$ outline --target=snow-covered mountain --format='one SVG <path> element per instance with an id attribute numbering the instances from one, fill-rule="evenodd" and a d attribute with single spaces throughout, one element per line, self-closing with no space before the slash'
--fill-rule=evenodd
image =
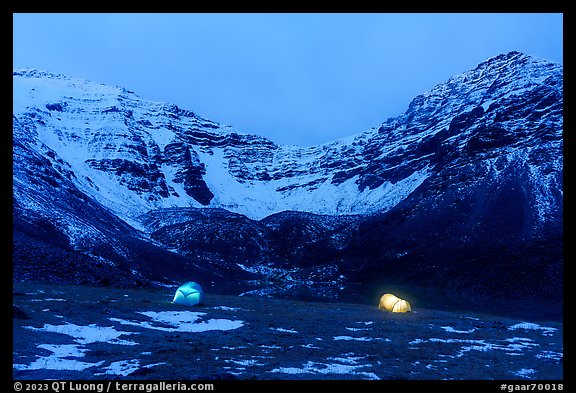
<path id="1" fill-rule="evenodd" d="M 428 169 L 426 165 L 400 179 L 386 180 L 376 187 L 363 184 L 368 149 L 374 137 L 373 132 L 315 147 L 279 146 L 262 137 L 240 134 L 231 128 L 202 118 L 191 112 L 172 105 L 147 101 L 126 90 L 33 70 L 15 70 L 14 75 L 14 115 L 18 118 L 34 119 L 29 128 L 29 137 L 67 164 L 76 175 L 72 180 L 74 185 L 124 219 L 131 220 L 152 209 L 174 207 L 201 207 L 222 208 L 257 219 L 286 210 L 312 212 L 320 214 L 358 214 L 387 210 L 416 188 L 425 179 Z M 15 137 L 19 134 L 22 128 L 15 128 Z M 398 144 L 406 143 L 402 137 Z"/>
<path id="2" fill-rule="evenodd" d="M 172 271 L 211 272 L 220 277 L 234 275 L 246 279 L 283 276 L 285 281 L 332 283 L 342 289 L 344 283 L 382 276 L 390 263 L 406 265 L 412 278 L 392 272 L 387 276 L 399 281 L 414 279 L 433 265 L 430 253 L 443 260 L 448 250 L 459 250 L 459 258 L 466 260 L 469 251 L 494 244 L 496 255 L 502 247 L 520 248 L 562 237 L 562 188 L 563 66 L 516 52 L 496 56 L 416 97 L 402 115 L 386 120 L 379 128 L 315 147 L 281 146 L 259 136 L 244 134 L 173 105 L 148 101 L 125 89 L 30 69 L 14 70 L 14 154 L 15 258 L 29 256 L 31 238 L 42 238 L 43 244 L 57 243 L 69 252 L 125 272 L 142 279 L 149 274 L 160 280 Z M 137 244 L 144 244 L 163 256 L 150 259 Z M 561 254 L 558 262 L 542 263 L 542 269 L 561 266 Z M 457 272 L 454 260 L 442 269 Z M 429 244 L 432 237 L 443 244 Z"/>

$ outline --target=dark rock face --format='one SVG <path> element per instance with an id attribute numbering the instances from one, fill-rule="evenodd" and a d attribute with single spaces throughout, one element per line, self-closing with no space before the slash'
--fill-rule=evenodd
<path id="1" fill-rule="evenodd" d="M 24 102 L 15 102 L 14 143 L 15 277 L 119 285 L 141 285 L 202 275 L 214 291 L 266 289 L 264 293 L 367 300 L 381 285 L 412 286 L 434 289 L 462 304 L 482 307 L 502 298 L 547 304 L 552 313 L 561 313 L 563 246 L 563 139 L 563 69 L 558 65 L 513 52 L 490 59 L 413 99 L 405 113 L 353 138 L 310 148 L 281 147 L 259 136 L 243 135 L 173 105 L 148 103 L 123 89 L 114 88 L 92 100 L 72 95 L 38 102 L 32 89 Z M 67 77 L 32 71 L 14 71 L 16 87 L 23 89 L 38 78 L 69 86 Z M 84 86 L 84 94 L 94 88 L 93 84 L 74 82 L 73 89 Z"/>
<path id="2" fill-rule="evenodd" d="M 164 175 L 160 172 L 157 165 L 144 163 L 143 164 L 128 160 L 120 159 L 103 159 L 101 160 L 86 160 L 85 163 L 92 168 L 96 170 L 114 174 L 119 179 L 119 183 L 126 186 L 130 190 L 134 191 L 138 193 L 154 191 L 158 195 L 162 197 L 168 196 L 168 190 L 164 179 Z"/>
<path id="3" fill-rule="evenodd" d="M 244 216 L 219 209 L 180 209 L 153 210 L 141 218 L 152 239 L 205 266 L 214 265 L 225 266 L 229 274 L 236 279 L 242 278 L 260 285 L 290 286 L 293 290 L 293 295 L 298 295 L 298 290 L 293 287 L 306 287 L 301 282 L 312 280 L 317 283 L 334 285 L 332 274 L 320 274 L 326 269 L 337 270 L 331 257 L 344 249 L 348 243 L 348 234 L 360 221 L 359 217 L 346 217 L 323 216 L 298 212 L 282 212 L 260 221 L 252 220 Z M 214 289 L 226 290 L 222 285 L 215 284 Z"/>
<path id="4" fill-rule="evenodd" d="M 205 169 L 205 165 L 201 163 L 197 153 L 193 151 L 194 156 L 187 145 L 182 142 L 174 142 L 165 146 L 164 151 L 164 157 L 165 161 L 177 165 L 178 169 L 175 173 L 173 180 L 176 183 L 183 183 L 184 189 L 186 193 L 204 206 L 208 205 L 214 196 L 207 186 L 202 176 L 206 173 Z"/>

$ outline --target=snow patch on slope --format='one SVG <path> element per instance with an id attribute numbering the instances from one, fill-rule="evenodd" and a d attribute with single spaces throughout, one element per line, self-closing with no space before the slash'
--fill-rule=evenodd
<path id="1" fill-rule="evenodd" d="M 205 182 L 214 193 L 214 197 L 209 207 L 222 207 L 257 220 L 286 210 L 309 212 L 317 214 L 342 215 L 368 214 L 378 211 L 386 211 L 392 208 L 417 188 L 431 174 L 431 168 L 426 167 L 395 183 L 387 182 L 375 189 L 366 188 L 361 192 L 358 187 L 358 174 L 338 185 L 332 184 L 331 177 L 318 184 L 314 188 L 297 186 L 303 184 L 312 183 L 319 179 L 318 174 L 303 174 L 296 177 L 286 177 L 276 180 L 241 183 L 230 172 L 223 150 L 214 148 L 213 154 L 199 153 L 202 162 L 206 164 Z"/>

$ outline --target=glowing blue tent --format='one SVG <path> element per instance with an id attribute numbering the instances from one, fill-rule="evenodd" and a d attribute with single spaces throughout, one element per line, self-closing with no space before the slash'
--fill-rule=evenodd
<path id="1" fill-rule="evenodd" d="M 174 303 L 190 306 L 198 305 L 199 304 L 203 304 L 204 294 L 201 286 L 194 282 L 188 282 L 183 284 L 177 289 L 174 297 L 173 302 Z"/>

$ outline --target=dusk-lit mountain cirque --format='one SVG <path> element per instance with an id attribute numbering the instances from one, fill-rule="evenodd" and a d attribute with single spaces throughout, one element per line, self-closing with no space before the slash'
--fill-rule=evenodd
<path id="1" fill-rule="evenodd" d="M 13 160 L 13 378 L 17 379 L 181 379 L 563 379 L 563 259 L 562 202 L 563 66 L 515 52 L 496 56 L 414 98 L 404 113 L 362 133 L 314 147 L 284 146 L 259 136 L 251 135 L 174 105 L 149 101 L 126 89 L 32 69 L 14 69 Z"/>
<path id="2" fill-rule="evenodd" d="M 13 131 L 14 279 L 124 286 L 180 282 L 183 275 L 202 281 L 208 290 L 337 299 L 366 299 L 377 286 L 392 285 L 439 289 L 448 296 L 470 305 L 491 304 L 492 300 L 539 302 L 547 305 L 546 312 L 560 313 L 562 301 L 562 146 L 563 66 L 515 52 L 496 56 L 414 98 L 405 112 L 364 133 L 314 147 L 282 146 L 264 138 L 239 132 L 174 105 L 148 101 L 125 89 L 30 69 L 15 70 Z"/>

